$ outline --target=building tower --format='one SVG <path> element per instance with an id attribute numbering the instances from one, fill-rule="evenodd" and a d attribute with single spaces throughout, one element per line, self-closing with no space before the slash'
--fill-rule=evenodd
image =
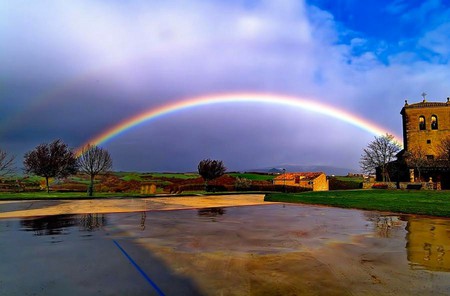
<path id="1" fill-rule="evenodd" d="M 398 154 L 399 161 L 406 164 L 405 171 L 403 171 L 404 176 L 409 175 L 411 181 L 426 182 L 430 180 L 441 183 L 443 189 L 450 189 L 450 174 L 449 159 L 444 159 L 442 147 L 443 140 L 450 139 L 450 98 L 447 98 L 447 102 L 427 102 L 425 98 L 426 94 L 424 92 L 422 102 L 410 104 L 405 100 L 405 104 L 401 111 L 403 127 L 403 140 L 404 150 Z M 426 161 L 420 161 L 420 173 L 417 166 L 413 165 L 407 161 L 407 155 L 415 155 Z M 415 178 L 418 172 L 420 180 Z M 400 179 L 408 180 L 404 177 Z"/>
<path id="2" fill-rule="evenodd" d="M 428 159 L 432 160 L 437 158 L 439 153 L 439 147 L 444 139 L 450 136 L 450 98 L 447 98 L 447 102 L 427 102 L 425 99 L 421 102 L 413 104 L 409 104 L 405 100 L 405 104 L 401 111 L 403 126 L 403 136 L 404 150 L 409 151 L 420 150 L 424 152 Z"/>

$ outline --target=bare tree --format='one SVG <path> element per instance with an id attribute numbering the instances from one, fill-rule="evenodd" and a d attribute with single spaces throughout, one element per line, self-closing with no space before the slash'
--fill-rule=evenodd
<path id="1" fill-rule="evenodd" d="M 35 149 L 25 154 L 24 161 L 25 172 L 37 175 L 46 178 L 46 183 L 48 194 L 50 190 L 49 185 L 49 178 L 63 178 L 68 176 L 77 172 L 77 161 L 74 154 L 71 149 L 59 139 L 47 144 L 41 144 L 35 147 Z"/>
<path id="2" fill-rule="evenodd" d="M 397 153 L 400 151 L 401 147 L 399 143 L 394 140 L 394 136 L 389 134 L 377 137 L 371 142 L 368 145 L 363 151 L 360 161 L 360 165 L 363 172 L 371 174 L 375 172 L 376 168 L 380 168 L 383 180 L 384 181 L 389 180 L 388 163 L 393 161 Z"/>
<path id="3" fill-rule="evenodd" d="M 94 182 L 95 176 L 99 174 L 108 172 L 112 167 L 112 159 L 108 151 L 104 149 L 94 145 L 89 145 L 82 148 L 81 154 L 78 158 L 78 164 L 79 170 L 89 175 L 90 177 L 90 184 L 88 190 L 88 195 L 92 197 L 94 190 Z"/>
<path id="4" fill-rule="evenodd" d="M 205 181 L 205 190 L 209 189 L 208 188 L 208 181 L 210 181 L 221 176 L 225 173 L 226 169 L 222 161 L 216 160 L 207 159 L 200 161 L 198 165 L 198 172 L 202 177 Z"/>
<path id="5" fill-rule="evenodd" d="M 15 158 L 14 156 L 9 154 L 4 150 L 0 149 L 0 177 L 3 177 L 12 174 L 14 171 L 14 162 Z"/>
<path id="6" fill-rule="evenodd" d="M 421 180 L 421 169 L 429 165 L 430 161 L 428 160 L 425 152 L 422 148 L 418 147 L 416 148 L 406 152 L 404 155 L 405 160 L 407 165 L 416 169 L 418 173 L 418 178 L 420 182 Z"/>
<path id="7" fill-rule="evenodd" d="M 449 161 L 450 161 L 450 137 L 448 137 L 443 140 L 442 141 L 438 147 L 438 159 Z"/>

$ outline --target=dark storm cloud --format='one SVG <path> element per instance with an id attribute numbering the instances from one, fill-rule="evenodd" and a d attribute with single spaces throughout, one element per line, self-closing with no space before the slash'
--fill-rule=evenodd
<path id="1" fill-rule="evenodd" d="M 244 1 L 218 2 L 190 1 L 188 5 L 181 1 L 150 2 L 146 1 L 116 2 L 11 1 L 2 4 L 0 22 L 0 101 L 0 146 L 20 154 L 42 142 L 60 138 L 74 146 L 80 145 L 97 134 L 125 119 L 150 109 L 183 99 L 214 93 L 241 92 L 270 92 L 310 98 L 356 113 L 400 135 L 401 124 L 399 112 L 406 97 L 416 101 L 424 90 L 432 99 L 442 100 L 450 94 L 447 83 L 450 79 L 447 23 L 428 22 L 416 35 L 387 44 L 376 34 L 376 38 L 336 22 L 333 7 L 325 6 L 318 7 L 296 0 L 268 1 Z M 118 169 L 191 170 L 201 158 L 216 157 L 226 160 L 230 169 L 243 169 L 282 163 L 325 164 L 357 168 L 361 149 L 373 136 L 354 127 L 316 114 L 276 107 L 262 108 L 244 108 L 193 109 L 137 127 L 107 143 L 106 147 L 112 151 Z M 441 7 L 440 19 L 448 19 L 448 7 Z M 407 7 L 390 7 L 392 12 Z"/>

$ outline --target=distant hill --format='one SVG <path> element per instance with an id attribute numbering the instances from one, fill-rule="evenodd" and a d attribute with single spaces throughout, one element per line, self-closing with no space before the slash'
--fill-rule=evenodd
<path id="1" fill-rule="evenodd" d="M 277 165 L 277 166 L 262 168 L 246 170 L 248 172 L 272 173 L 282 173 L 284 168 L 288 172 L 323 172 L 328 175 L 333 175 L 344 176 L 350 173 L 357 173 L 359 170 L 349 168 L 345 168 L 329 166 L 317 165 Z"/>

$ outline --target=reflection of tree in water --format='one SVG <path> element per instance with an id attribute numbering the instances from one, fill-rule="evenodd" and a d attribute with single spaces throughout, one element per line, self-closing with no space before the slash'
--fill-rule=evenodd
<path id="1" fill-rule="evenodd" d="M 203 217 L 209 218 L 213 218 L 212 220 L 215 221 L 214 218 L 216 218 L 216 217 L 224 215 L 226 212 L 227 211 L 223 208 L 217 207 L 219 208 L 207 208 L 199 209 L 198 212 L 198 216 Z"/>
<path id="2" fill-rule="evenodd" d="M 21 225 L 25 231 L 34 231 L 36 235 L 40 236 L 43 235 L 56 235 L 63 234 L 64 228 L 75 226 L 77 223 L 77 218 L 73 215 L 56 215 L 54 216 L 46 216 L 37 218 L 27 219 L 23 219 L 20 221 Z"/>
<path id="3" fill-rule="evenodd" d="M 103 214 L 83 214 L 79 219 L 79 221 L 78 226 L 79 224 L 81 230 L 86 231 L 94 231 L 99 229 L 107 225 L 106 218 L 107 217 Z"/>
<path id="4" fill-rule="evenodd" d="M 141 230 L 145 230 L 146 213 L 145 211 L 141 213 L 141 220 L 140 227 L 141 225 Z"/>
<path id="5" fill-rule="evenodd" d="M 102 214 L 86 214 L 81 216 L 73 215 L 61 215 L 47 216 L 35 218 L 27 219 L 22 219 L 20 222 L 23 230 L 28 231 L 34 231 L 34 234 L 39 236 L 44 235 L 58 235 L 68 233 L 64 231 L 66 231 L 68 227 L 80 226 L 80 229 L 86 231 L 92 231 L 100 228 L 106 225 L 106 216 Z"/>
<path id="6" fill-rule="evenodd" d="M 367 220 L 373 222 L 375 232 L 378 237 L 382 237 L 387 238 L 391 237 L 393 229 L 401 227 L 403 225 L 402 216 L 393 216 L 383 215 L 379 213 L 373 212 L 367 212 L 364 214 L 367 218 Z"/>
<path id="7" fill-rule="evenodd" d="M 216 217 L 222 215 L 224 215 L 226 212 L 227 211 L 223 208 L 217 207 L 219 208 L 206 208 L 200 209 L 198 210 L 198 214 L 199 216 L 212 217 Z"/>

